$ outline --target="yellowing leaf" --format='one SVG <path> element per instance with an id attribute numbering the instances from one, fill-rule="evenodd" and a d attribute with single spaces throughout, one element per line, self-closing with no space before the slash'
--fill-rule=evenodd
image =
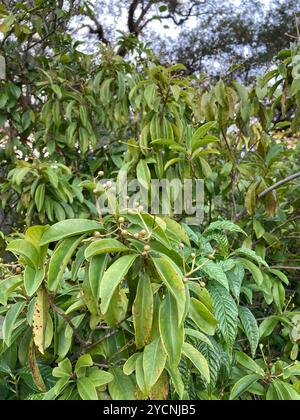
<path id="1" fill-rule="evenodd" d="M 45 348 L 45 337 L 47 325 L 48 317 L 48 312 L 49 304 L 48 300 L 47 295 L 44 289 L 40 288 L 37 293 L 37 296 L 34 311 L 32 328 L 33 326 L 33 337 L 34 343 L 38 349 L 41 354 L 44 354 Z"/>

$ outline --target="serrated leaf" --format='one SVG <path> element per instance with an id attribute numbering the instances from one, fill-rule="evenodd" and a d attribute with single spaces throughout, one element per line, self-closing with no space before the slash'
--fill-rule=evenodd
<path id="1" fill-rule="evenodd" d="M 218 231 L 222 231 L 226 230 L 229 232 L 239 233 L 243 234 L 247 236 L 247 234 L 237 225 L 230 221 L 226 220 L 221 220 L 223 221 L 217 221 L 212 223 L 205 229 L 204 233 L 207 234 L 216 230 Z"/>
<path id="2" fill-rule="evenodd" d="M 222 269 L 223 268 L 219 265 L 210 260 L 208 260 L 204 262 L 202 267 L 201 268 L 202 271 L 212 280 L 217 282 L 222 286 L 228 291 L 229 291 L 228 279 L 227 279 L 226 275 Z M 198 262 L 201 264 L 201 261 Z"/>
<path id="3" fill-rule="evenodd" d="M 255 318 L 251 311 L 246 307 L 239 306 L 238 313 L 239 311 L 239 317 L 245 333 L 248 339 L 250 345 L 252 357 L 253 357 L 254 359 L 259 340 L 259 331 L 256 319 Z"/>
<path id="4" fill-rule="evenodd" d="M 221 286 L 217 285 L 210 285 L 209 290 L 213 299 L 214 314 L 218 321 L 218 329 L 222 335 L 227 345 L 228 351 L 230 352 L 234 343 L 236 336 L 237 332 L 238 316 L 238 311 L 237 306 L 232 298 L 225 288 Z"/>

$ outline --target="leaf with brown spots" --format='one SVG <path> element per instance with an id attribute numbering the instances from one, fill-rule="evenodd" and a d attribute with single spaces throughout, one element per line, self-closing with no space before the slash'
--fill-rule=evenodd
<path id="1" fill-rule="evenodd" d="M 45 338 L 48 316 L 48 312 L 49 304 L 48 300 L 47 295 L 44 289 L 40 288 L 37 293 L 36 303 L 35 306 L 33 318 L 33 335 L 34 343 L 41 354 L 44 354 L 45 348 Z"/>

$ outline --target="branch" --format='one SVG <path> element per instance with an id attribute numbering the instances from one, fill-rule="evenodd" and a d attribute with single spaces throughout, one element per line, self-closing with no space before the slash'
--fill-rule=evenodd
<path id="1" fill-rule="evenodd" d="M 133 0 L 129 8 L 128 15 L 128 26 L 129 32 L 135 34 L 136 36 L 139 34 L 138 27 L 134 19 L 134 15 L 137 7 L 139 3 L 139 0 Z"/>
<path id="2" fill-rule="evenodd" d="M 295 179 L 300 177 L 300 172 L 298 172 L 294 174 L 287 177 L 280 181 L 279 181 L 272 186 L 269 187 L 263 191 L 259 194 L 258 193 L 257 199 L 259 200 L 261 199 L 274 190 L 287 183 Z M 247 210 L 245 208 L 234 218 L 234 222 L 238 221 L 241 218 L 247 213 Z"/>
<path id="3" fill-rule="evenodd" d="M 262 192 L 258 195 L 258 199 L 260 199 L 267 195 L 270 192 L 284 184 L 293 180 L 300 177 L 300 172 L 298 172 L 294 174 L 287 177 L 280 181 L 279 181 L 272 186 L 268 188 Z"/>
<path id="4" fill-rule="evenodd" d="M 271 269 L 287 270 L 300 270 L 300 267 L 294 266 L 270 266 Z"/>
<path id="5" fill-rule="evenodd" d="M 48 296 L 49 303 L 54 312 L 55 312 L 65 320 L 68 324 L 72 330 L 74 335 L 81 346 L 86 347 L 87 343 L 81 338 L 76 328 L 71 320 L 64 312 L 64 311 L 55 305 L 48 293 L 47 292 Z"/>

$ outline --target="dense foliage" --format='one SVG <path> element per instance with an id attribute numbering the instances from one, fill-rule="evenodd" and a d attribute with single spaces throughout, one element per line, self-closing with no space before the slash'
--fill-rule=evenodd
<path id="1" fill-rule="evenodd" d="M 57 7 L 54 11 L 51 2 L 35 1 L 35 8 L 19 3 L 14 15 L 9 14 L 3 3 L 0 8 L 2 38 L 0 64 L 7 69 L 0 86 L 1 220 L 0 313 L 0 399 L 235 399 L 300 400 L 300 368 L 298 347 L 300 339 L 300 301 L 297 271 L 300 226 L 299 205 L 299 148 L 296 135 L 300 122 L 300 51 L 297 45 L 278 54 L 276 67 L 249 88 L 225 77 L 210 85 L 204 76 L 186 76 L 182 65 L 162 66 L 149 50 L 135 38 L 120 38 L 118 47 L 125 45 L 130 54 L 123 58 L 110 48 L 101 46 L 94 56 L 80 52 L 64 29 L 72 11 Z M 124 171 L 147 187 L 152 179 L 204 179 L 205 200 L 203 224 L 188 226 L 184 214 L 154 215 L 137 202 L 133 209 L 112 215 L 102 215 L 96 201 L 102 197 L 111 200 L 111 180 L 118 180 Z"/>

